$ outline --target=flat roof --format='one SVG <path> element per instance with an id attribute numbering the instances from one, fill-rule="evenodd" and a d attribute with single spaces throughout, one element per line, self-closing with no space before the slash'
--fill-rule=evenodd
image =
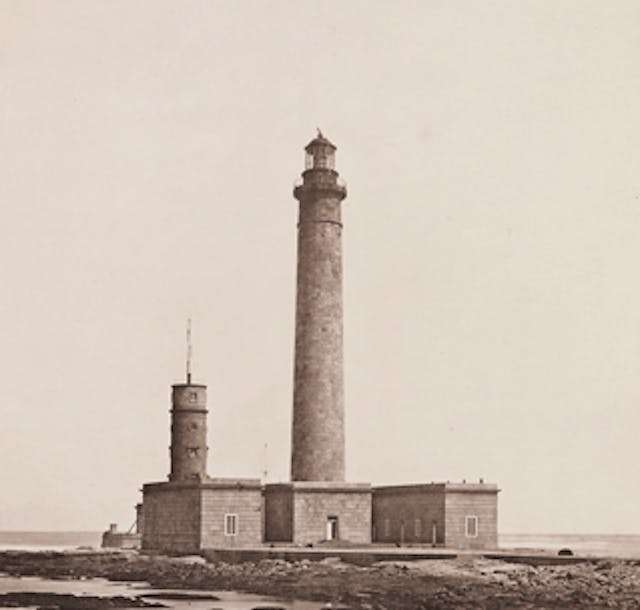
<path id="1" fill-rule="evenodd" d="M 253 478 L 207 478 L 202 480 L 193 480 L 169 481 L 145 483 L 143 486 L 143 491 L 169 491 L 181 489 L 247 489 L 258 490 L 262 488 L 261 479 Z"/>
<path id="2" fill-rule="evenodd" d="M 437 493 L 446 492 L 479 493 L 496 493 L 500 491 L 496 484 L 486 483 L 459 483 L 441 482 L 437 483 L 425 483 L 403 484 L 375 486 L 372 489 L 374 493 L 382 493 L 415 492 Z"/>

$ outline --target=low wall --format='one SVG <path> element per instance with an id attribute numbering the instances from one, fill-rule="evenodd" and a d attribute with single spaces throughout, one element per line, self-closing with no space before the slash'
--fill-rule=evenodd
<path id="1" fill-rule="evenodd" d="M 347 563 L 365 566 L 382 561 L 409 561 L 431 559 L 447 560 L 457 558 L 457 553 L 441 552 L 419 552 L 414 549 L 410 552 L 394 551 L 360 549 L 312 549 L 280 548 L 250 549 L 208 549 L 199 553 L 209 561 L 220 561 L 228 563 L 255 562 L 266 559 L 276 559 L 294 562 L 306 560 L 311 561 L 320 561 L 327 558 L 338 558 Z"/>

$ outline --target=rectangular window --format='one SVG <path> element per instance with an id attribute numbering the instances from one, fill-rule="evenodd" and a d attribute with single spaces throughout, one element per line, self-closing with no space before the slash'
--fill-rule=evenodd
<path id="1" fill-rule="evenodd" d="M 389 518 L 385 518 L 384 521 L 384 536 L 386 537 L 390 536 L 390 520 Z"/>
<path id="2" fill-rule="evenodd" d="M 238 514 L 226 514 L 224 519 L 225 527 L 225 535 L 230 536 L 234 536 L 238 534 Z"/>
<path id="3" fill-rule="evenodd" d="M 466 537 L 477 537 L 478 533 L 478 520 L 477 516 L 467 516 L 465 520 L 465 533 Z"/>

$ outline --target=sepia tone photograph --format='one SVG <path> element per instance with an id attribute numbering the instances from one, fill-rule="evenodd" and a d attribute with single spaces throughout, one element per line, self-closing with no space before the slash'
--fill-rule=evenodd
<path id="1" fill-rule="evenodd" d="M 0 0 L 0 328 L 0 607 L 30 610 L 95 610 L 142 607 L 202 610 L 360 610 L 640 608 L 640 285 L 635 268 L 640 252 L 640 4 L 634 0 L 182 0 Z"/>

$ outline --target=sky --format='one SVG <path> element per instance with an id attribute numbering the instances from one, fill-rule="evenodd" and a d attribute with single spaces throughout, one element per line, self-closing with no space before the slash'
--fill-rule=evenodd
<path id="1" fill-rule="evenodd" d="M 264 476 L 269 482 L 288 480 L 292 397 L 297 203 L 291 191 L 304 166 L 304 147 L 319 128 L 337 145 L 336 166 L 349 188 L 343 206 L 347 479 L 382 484 L 480 479 L 499 484 L 499 527 L 502 532 L 639 533 L 640 323 L 640 48 L 640 5 L 633 0 L 327 1 L 1 0 L 0 10 L 0 530 L 103 530 L 111 521 L 129 527 L 142 483 L 165 480 L 169 467 L 169 386 L 184 381 L 186 319 L 192 318 L 194 381 L 208 384 L 209 473 L 214 476 Z"/>

